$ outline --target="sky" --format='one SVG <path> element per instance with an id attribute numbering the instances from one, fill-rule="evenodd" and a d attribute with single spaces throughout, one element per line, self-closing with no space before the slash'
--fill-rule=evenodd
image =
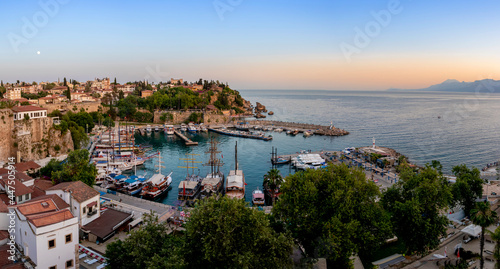
<path id="1" fill-rule="evenodd" d="M 500 1 L 482 1 L 478 3 L 467 1 L 356 0 L 352 1 L 318 0 L 144 0 L 140 1 L 122 0 L 99 1 L 95 0 L 27 0 L 23 1 L 0 1 L 0 77 L 4 82 L 27 81 L 55 81 L 64 77 L 81 81 L 104 77 L 117 78 L 118 82 L 145 80 L 156 82 L 177 78 L 194 81 L 200 78 L 225 81 L 234 89 L 276 89 L 381 90 L 392 88 L 422 88 L 451 79 L 470 81 L 487 78 L 500 79 L 500 17 L 496 14 L 500 8 Z"/>

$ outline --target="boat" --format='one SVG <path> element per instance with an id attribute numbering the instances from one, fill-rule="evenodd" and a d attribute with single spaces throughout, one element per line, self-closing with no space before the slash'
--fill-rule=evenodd
<path id="1" fill-rule="evenodd" d="M 151 125 L 147 125 L 146 130 L 146 131 L 149 135 L 152 131 Z"/>
<path id="2" fill-rule="evenodd" d="M 291 135 L 296 136 L 299 132 L 300 131 L 296 129 L 292 131 L 291 134 Z"/>
<path id="3" fill-rule="evenodd" d="M 194 174 L 194 170 L 196 167 L 193 166 L 195 162 L 194 158 L 187 158 L 183 161 L 187 163 L 192 163 L 192 166 L 186 165 L 185 167 L 179 166 L 179 168 L 187 168 L 187 174 L 185 179 L 179 183 L 178 190 L 178 201 L 184 201 L 188 205 L 193 205 L 195 201 L 199 198 L 201 190 L 201 183 L 203 179 L 198 175 Z M 190 168 L 193 169 L 192 173 L 190 175 L 189 170 Z M 187 154 L 190 155 L 198 155 L 196 154 Z"/>
<path id="4" fill-rule="evenodd" d="M 245 131 L 249 131 L 249 128 L 248 123 L 242 122 L 240 124 L 239 122 L 236 126 L 235 124 L 235 128 L 236 130 Z"/>
<path id="5" fill-rule="evenodd" d="M 272 163 L 277 165 L 281 164 L 285 164 L 290 163 L 291 159 L 286 159 L 282 157 L 278 157 L 274 159 L 273 158 Z"/>
<path id="6" fill-rule="evenodd" d="M 312 132 L 310 131 L 304 131 L 303 135 L 304 137 L 308 137 L 312 135 Z"/>
<path id="7" fill-rule="evenodd" d="M 235 153 L 235 170 L 231 170 L 228 175 L 226 179 L 226 194 L 229 198 L 236 199 L 244 199 L 245 197 L 245 185 L 246 185 L 243 171 L 238 169 L 237 154 L 237 142 L 236 140 Z"/>
<path id="8" fill-rule="evenodd" d="M 162 195 L 167 193 L 172 182 L 172 177 L 171 179 L 172 172 L 166 176 L 161 173 L 161 168 L 164 166 L 161 166 L 161 155 L 158 151 L 158 163 L 157 167 L 158 167 L 157 173 L 152 176 L 145 185 L 142 189 L 141 194 L 143 198 L 151 200 L 155 200 L 159 199 Z"/>
<path id="9" fill-rule="evenodd" d="M 208 130 L 206 126 L 202 123 L 200 125 L 200 131 L 203 132 L 208 132 Z"/>
<path id="10" fill-rule="evenodd" d="M 277 128 L 273 131 L 280 133 L 284 131 L 283 130 L 282 128 Z"/>
<path id="11" fill-rule="evenodd" d="M 174 126 L 172 125 L 165 125 L 164 130 L 164 132 L 168 135 L 173 135 L 174 133 Z"/>
<path id="12" fill-rule="evenodd" d="M 196 133 L 197 131 L 196 127 L 195 127 L 194 123 L 191 122 L 189 123 L 187 128 L 190 133 Z"/>
<path id="13" fill-rule="evenodd" d="M 223 172 L 219 170 L 224 164 L 221 159 L 218 158 L 218 153 L 220 153 L 217 148 L 218 142 L 211 136 L 209 150 L 205 153 L 209 153 L 210 155 L 209 161 L 204 166 L 209 166 L 211 170 L 207 175 L 201 182 L 201 191 L 200 198 L 202 199 L 207 198 L 215 194 L 221 193 L 223 190 L 224 182 L 225 178 Z"/>
<path id="14" fill-rule="evenodd" d="M 263 192 L 263 191 L 258 188 L 252 192 L 252 203 L 256 206 L 264 206 L 265 204 L 265 196 Z"/>
<path id="15" fill-rule="evenodd" d="M 155 126 L 155 130 L 154 128 L 155 132 L 159 132 L 159 127 L 157 126 Z"/>
<path id="16" fill-rule="evenodd" d="M 180 126 L 180 129 L 182 132 L 186 132 L 187 130 L 187 125 L 184 123 L 183 122 Z"/>

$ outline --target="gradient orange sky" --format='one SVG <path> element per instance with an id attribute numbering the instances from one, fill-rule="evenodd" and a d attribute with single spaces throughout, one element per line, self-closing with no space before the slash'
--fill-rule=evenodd
<path id="1" fill-rule="evenodd" d="M 329 0 L 301 1 L 274 0 L 233 1 L 221 0 L 231 8 L 222 11 L 216 8 L 213 1 L 95 1 L 64 1 L 45 23 L 33 23 L 34 14 L 46 12 L 38 0 L 21 1 L 0 1 L 0 10 L 7 10 L 0 19 L 0 78 L 5 82 L 22 81 L 53 81 L 64 77 L 81 81 L 90 80 L 96 77 L 116 77 L 118 82 L 145 80 L 156 82 L 177 78 L 194 81 L 200 78 L 224 81 L 236 89 L 313 89 L 336 90 L 384 90 L 390 88 L 423 88 L 451 79 L 470 81 L 487 78 L 500 79 L 500 17 L 496 14 L 500 7 L 499 1 L 484 1 L 479 5 L 466 1 L 439 1 L 379 0 L 333 1 Z M 26 21 L 36 25 L 36 33 L 28 35 L 24 32 Z M 345 47 L 353 48 L 356 52 L 346 58 Z M 147 71 L 159 67 L 160 73 Z M 360 43 L 361 34 L 369 37 Z M 390 8 L 391 3 L 397 3 L 397 9 Z"/>

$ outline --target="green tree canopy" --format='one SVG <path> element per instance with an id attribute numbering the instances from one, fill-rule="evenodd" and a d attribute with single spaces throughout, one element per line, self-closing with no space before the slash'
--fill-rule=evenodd
<path id="1" fill-rule="evenodd" d="M 72 181 L 81 181 L 86 184 L 92 187 L 94 185 L 97 174 L 97 170 L 95 166 L 89 162 L 89 152 L 85 149 L 81 149 L 70 152 L 67 158 L 63 163 L 62 170 L 53 171 L 51 174 L 52 181 L 56 183 Z"/>
<path id="2" fill-rule="evenodd" d="M 283 178 L 280 173 L 278 169 L 275 168 L 270 170 L 264 175 L 263 187 L 264 189 L 268 189 L 271 193 L 271 194 L 275 194 L 275 191 L 280 187 L 283 182 Z M 271 196 L 273 206 L 275 203 L 275 195 Z"/>
<path id="3" fill-rule="evenodd" d="M 168 268 L 184 268 L 185 266 L 181 251 L 183 243 L 183 238 L 175 235 L 167 235 L 168 229 L 164 223 L 160 223 L 157 216 L 152 214 L 143 214 L 144 223 L 143 227 L 132 231 L 128 237 L 124 240 L 118 240 L 109 244 L 106 249 L 105 255 L 108 260 L 108 264 L 107 268 L 117 269 Z"/>
<path id="4" fill-rule="evenodd" d="M 446 209 L 452 199 L 450 187 L 447 181 L 439 172 L 428 165 L 417 174 L 409 169 L 405 169 L 400 175 L 401 180 L 383 193 L 382 200 L 385 209 L 390 212 L 395 234 L 401 240 L 405 243 L 408 253 L 426 253 L 429 249 L 433 249 L 439 245 L 439 237 L 445 235 L 448 222 L 447 217 L 439 213 L 443 210 Z"/>
<path id="5" fill-rule="evenodd" d="M 476 168 L 469 169 L 465 164 L 464 164 L 453 167 L 452 171 L 457 178 L 456 183 L 452 185 L 453 203 L 462 205 L 465 212 L 466 216 L 469 216 L 472 209 L 474 209 L 476 203 L 476 199 L 481 197 L 483 189 L 482 188 L 483 181 L 480 177 L 480 171 Z"/>
<path id="6" fill-rule="evenodd" d="M 244 200 L 234 200 L 227 197 L 221 197 L 217 199 L 213 198 L 203 201 L 193 210 L 186 228 L 186 245 L 185 249 L 188 268 L 288 268 L 291 262 L 292 240 L 283 234 L 276 233 L 271 227 L 269 221 L 263 212 L 246 207 Z"/>
<path id="7" fill-rule="evenodd" d="M 481 226 L 480 253 L 480 268 L 483 269 L 484 267 L 484 259 L 483 255 L 484 245 L 484 237 L 486 228 L 491 225 L 495 223 L 498 219 L 497 213 L 495 211 L 491 210 L 490 205 L 488 201 L 483 201 L 485 202 L 480 202 L 476 203 L 476 207 L 471 210 L 471 219 L 474 224 Z"/>
<path id="8" fill-rule="evenodd" d="M 329 265 L 335 268 L 348 268 L 352 266 L 350 259 L 353 253 L 357 253 L 361 256 L 368 256 L 382 244 L 392 234 L 388 215 L 376 201 L 380 194 L 378 188 L 374 183 L 367 181 L 364 173 L 360 169 L 349 168 L 345 165 L 330 165 L 325 169 L 304 171 L 288 176 L 281 187 L 281 195 L 273 210 L 273 214 L 284 222 L 285 229 L 291 232 L 296 241 L 305 249 L 305 257 L 311 261 L 321 257 L 326 257 Z"/>

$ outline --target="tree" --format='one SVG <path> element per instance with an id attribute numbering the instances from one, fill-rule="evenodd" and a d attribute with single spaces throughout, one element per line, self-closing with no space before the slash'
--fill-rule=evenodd
<path id="1" fill-rule="evenodd" d="M 495 223 L 498 219 L 496 211 L 491 210 L 490 205 L 488 201 L 483 201 L 485 202 L 480 202 L 476 203 L 476 208 L 471 211 L 471 219 L 474 224 L 481 226 L 480 250 L 480 268 L 483 269 L 484 267 L 484 260 L 483 256 L 484 244 L 484 236 L 486 228 L 491 225 Z"/>
<path id="2" fill-rule="evenodd" d="M 40 169 L 40 175 L 42 176 L 51 177 L 52 173 L 52 172 L 61 171 L 63 167 L 62 163 L 56 159 L 51 159 L 47 165 L 46 165 Z"/>
<path id="3" fill-rule="evenodd" d="M 57 171 L 53 171 L 51 174 L 52 181 L 56 183 L 72 181 L 81 181 L 86 184 L 92 187 L 94 185 L 97 174 L 96 166 L 90 163 L 89 152 L 85 149 L 81 149 L 79 150 L 75 150 L 69 153 L 67 158 L 62 166 L 62 170 Z"/>
<path id="4" fill-rule="evenodd" d="M 480 171 L 476 168 L 469 169 L 465 164 L 464 164 L 453 167 L 452 171 L 457 178 L 456 183 L 452 185 L 453 203 L 462 205 L 465 212 L 466 216 L 469 216 L 472 209 L 474 209 L 476 203 L 476 199 L 482 197 L 482 193 L 483 189 L 482 187 L 483 181 L 480 177 Z"/>
<path id="5" fill-rule="evenodd" d="M 66 86 L 67 88 L 67 81 L 65 76 L 63 79 L 63 86 Z"/>
<path id="6" fill-rule="evenodd" d="M 275 232 L 271 227 L 265 213 L 246 207 L 244 200 L 231 199 L 227 197 L 212 197 L 203 201 L 191 212 L 191 216 L 186 228 L 186 240 L 185 251 L 188 268 L 284 268 L 290 265 L 293 244 L 291 239 L 284 234 Z"/>
<path id="7" fill-rule="evenodd" d="M 264 189 L 268 190 L 270 193 L 272 200 L 272 204 L 274 207 L 275 202 L 276 190 L 280 187 L 283 182 L 283 178 L 280 173 L 278 169 L 270 169 L 264 177 L 263 185 Z"/>
<path id="8" fill-rule="evenodd" d="M 500 269 L 500 227 L 497 227 L 494 232 L 492 232 L 488 230 L 485 231 L 490 234 L 493 241 L 495 241 L 495 247 L 494 251 L 493 256 L 495 259 L 496 260 L 495 269 Z"/>
<path id="9" fill-rule="evenodd" d="M 325 257 L 332 268 L 352 268 L 350 257 L 356 252 L 362 257 L 368 257 L 392 234 L 388 215 L 377 201 L 380 194 L 378 187 L 372 182 L 367 181 L 363 172 L 359 169 L 349 168 L 345 165 L 340 165 L 330 165 L 324 169 L 306 171 L 287 176 L 281 187 L 281 195 L 273 209 L 273 215 L 282 222 L 285 230 L 289 231 L 300 246 L 307 261 L 313 261 L 318 258 Z"/>
<path id="10" fill-rule="evenodd" d="M 158 268 L 184 268 L 185 264 L 182 255 L 183 238 L 175 235 L 167 235 L 168 227 L 163 223 L 158 221 L 158 215 L 151 214 L 143 214 L 144 224 L 141 228 L 131 231 L 130 235 L 123 240 L 120 239 L 107 245 L 105 255 L 108 263 L 107 268 L 127 269 Z"/>
<path id="11" fill-rule="evenodd" d="M 440 243 L 439 238 L 446 234 L 446 228 L 448 221 L 447 217 L 441 214 L 441 211 L 445 210 L 449 204 L 452 198 L 449 184 L 445 178 L 437 171 L 428 165 L 417 174 L 409 168 L 404 169 L 400 175 L 401 180 L 397 183 L 385 191 L 382 196 L 382 203 L 385 209 L 390 212 L 395 234 L 399 239 L 403 241 L 407 249 L 408 254 L 416 253 L 421 254 L 425 253 L 430 249 L 437 247 Z"/>

